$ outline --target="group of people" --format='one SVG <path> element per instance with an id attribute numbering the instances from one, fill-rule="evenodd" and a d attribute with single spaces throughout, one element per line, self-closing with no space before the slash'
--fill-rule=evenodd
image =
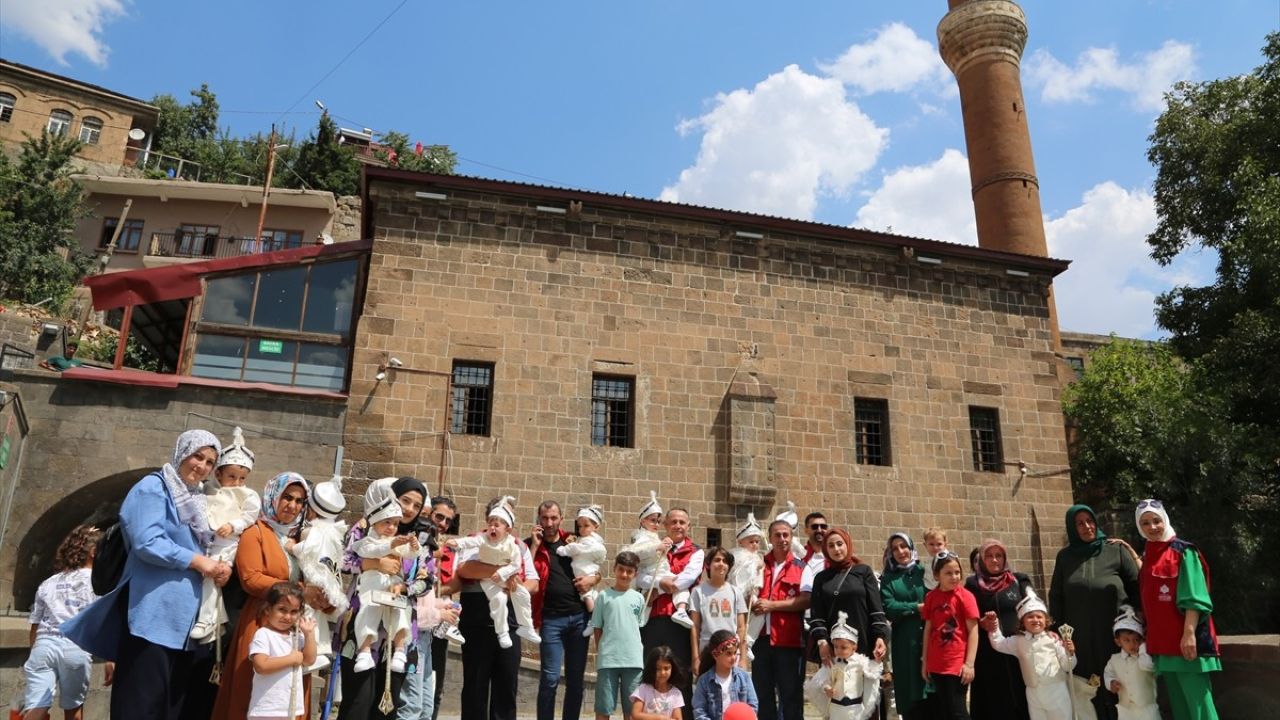
<path id="1" fill-rule="evenodd" d="M 515 719 L 522 644 L 536 644 L 541 666 L 536 710 L 539 720 L 556 717 L 573 720 L 581 716 L 588 651 L 596 640 L 594 715 L 705 720 L 801 720 L 806 699 L 824 719 L 877 719 L 891 698 L 901 718 L 1156 718 L 1155 677 L 1165 681 L 1175 718 L 1215 718 L 1208 673 L 1220 669 L 1206 562 L 1196 546 L 1177 537 L 1159 500 L 1139 502 L 1134 518 L 1146 543 L 1144 555 L 1101 532 L 1092 509 L 1074 505 L 1065 515 L 1069 545 L 1059 553 L 1046 604 L 1010 563 L 1004 543 L 986 539 L 963 564 L 940 528 L 924 532 L 924 558 L 907 532 L 889 535 L 878 572 L 858 557 L 852 537 L 817 511 L 800 520 L 793 503 L 763 527 L 752 514 L 735 532 L 735 547 L 701 548 L 692 541 L 687 510 L 662 507 L 655 492 L 641 505 L 630 541 L 610 556 L 599 533 L 605 517 L 598 505 L 576 509 L 569 533 L 563 508 L 552 499 L 539 504 L 529 537 L 519 540 L 513 497 L 492 499 L 476 532 L 457 534 L 457 506 L 410 476 L 370 482 L 357 520 L 348 529 L 340 477 L 316 485 L 289 471 L 271 478 L 260 497 L 246 486 L 255 460 L 238 431 L 225 449 L 213 434 L 198 429 L 182 433 L 169 463 L 135 483 L 121 507 L 119 529 L 128 553 L 118 583 L 99 598 L 89 582 L 100 530 L 77 527 L 58 549 L 55 574 L 37 592 L 24 709 L 27 719 L 48 717 L 56 689 L 68 718 L 77 717 L 87 691 L 91 655 L 107 660 L 112 718 L 229 720 L 326 717 L 336 705 L 338 720 L 429 720 L 439 712 L 449 643 L 461 646 L 461 715 L 466 718 Z M 313 709 L 313 679 L 324 702 Z"/>

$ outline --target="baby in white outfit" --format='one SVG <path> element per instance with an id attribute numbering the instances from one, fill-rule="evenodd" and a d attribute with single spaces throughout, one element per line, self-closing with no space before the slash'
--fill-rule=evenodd
<path id="1" fill-rule="evenodd" d="M 603 517 L 603 508 L 598 505 L 590 505 L 579 510 L 576 521 L 577 539 L 558 548 L 557 555 L 571 558 L 571 566 L 575 578 L 599 576 L 601 564 L 605 561 L 607 553 L 605 545 L 597 531 L 602 523 Z M 597 592 L 594 587 L 580 594 L 588 613 L 594 613 Z M 589 637 L 594 633 L 594 628 L 589 625 L 582 634 Z"/>
<path id="2" fill-rule="evenodd" d="M 479 581 L 488 601 L 490 613 L 500 647 L 509 649 L 513 645 L 508 628 L 507 604 L 510 600 L 516 614 L 517 636 L 536 644 L 542 639 L 533 627 L 530 591 L 518 582 L 509 595 L 506 582 L 519 573 L 523 565 L 521 546 L 509 533 L 515 522 L 511 505 L 515 499 L 507 495 L 489 512 L 487 529 L 478 535 L 447 540 L 446 545 L 458 549 L 477 549 L 480 562 L 500 567 L 496 574 L 501 582 L 486 578 Z"/>

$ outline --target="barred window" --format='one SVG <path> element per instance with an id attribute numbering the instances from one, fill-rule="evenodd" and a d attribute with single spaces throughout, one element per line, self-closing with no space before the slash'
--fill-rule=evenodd
<path id="1" fill-rule="evenodd" d="M 982 472 L 1000 472 L 1003 467 L 1003 455 L 999 423 L 998 409 L 974 406 L 969 407 L 974 470 Z"/>
<path id="2" fill-rule="evenodd" d="M 491 429 L 491 418 L 494 364 L 465 361 L 455 361 L 453 365 L 451 425 L 452 433 L 470 435 L 489 436 Z"/>
<path id="3" fill-rule="evenodd" d="M 855 459 L 858 464 L 887 466 L 891 464 L 890 460 L 888 400 L 882 399 L 855 398 L 854 405 Z"/>
<path id="4" fill-rule="evenodd" d="M 634 401 L 634 378 L 630 377 L 595 374 L 592 379 L 591 438 L 592 445 L 600 446 L 633 447 Z"/>

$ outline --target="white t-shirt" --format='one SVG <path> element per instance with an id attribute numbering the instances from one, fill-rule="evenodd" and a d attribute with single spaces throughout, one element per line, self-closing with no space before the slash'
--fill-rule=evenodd
<path id="1" fill-rule="evenodd" d="M 715 588 L 708 582 L 702 582 L 690 592 L 690 610 L 698 612 L 701 620 L 699 631 L 700 649 L 705 649 L 712 635 L 718 630 L 728 630 L 736 635 L 738 631 L 737 621 L 740 614 L 745 614 L 748 610 L 745 599 L 736 587 L 726 582 L 719 588 Z"/>
<path id="2" fill-rule="evenodd" d="M 727 709 L 731 703 L 731 687 L 733 676 L 732 669 L 727 677 L 720 677 L 717 671 L 715 679 L 720 688 L 722 699 L 721 707 Z M 716 672 L 715 667 L 711 672 Z"/>
<path id="3" fill-rule="evenodd" d="M 60 625 L 78 613 L 97 598 L 92 589 L 90 568 L 81 568 L 56 574 L 46 579 L 38 588 L 34 605 L 29 617 L 29 623 L 37 626 L 37 637 L 61 637 Z"/>
<path id="4" fill-rule="evenodd" d="M 303 684 L 300 670 L 297 666 L 266 674 L 254 674 L 248 715 L 253 716 L 270 716 L 287 717 L 289 712 L 289 692 L 291 687 L 295 687 L 295 712 L 301 713 L 304 707 L 302 694 Z M 293 643 L 291 634 L 284 634 L 267 627 L 262 627 L 255 632 L 249 648 L 249 656 L 264 654 L 270 657 L 282 657 L 299 648 Z M 293 678 L 296 673 L 298 678 L 295 686 Z"/>
<path id="5" fill-rule="evenodd" d="M 649 684 L 641 683 L 629 698 L 633 701 L 638 700 L 643 702 L 643 712 L 652 713 L 670 717 L 675 709 L 684 707 L 684 700 L 680 689 L 671 686 L 664 694 Z"/>

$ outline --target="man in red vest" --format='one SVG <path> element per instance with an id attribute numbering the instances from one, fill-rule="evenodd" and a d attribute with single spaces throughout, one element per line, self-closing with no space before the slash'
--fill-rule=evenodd
<path id="1" fill-rule="evenodd" d="M 753 646 L 752 676 L 759 702 L 759 720 L 803 720 L 803 702 L 802 689 L 804 670 L 803 646 L 804 612 L 809 607 L 809 593 L 801 590 L 806 564 L 792 553 L 792 527 L 786 520 L 775 520 L 769 527 L 770 552 L 765 559 L 764 582 L 759 598 L 752 608 L 752 613 L 766 617 L 764 627 Z"/>
<path id="2" fill-rule="evenodd" d="M 646 592 L 650 587 L 654 587 L 652 606 L 648 621 L 641 629 L 642 643 L 646 653 L 657 646 L 669 646 L 686 668 L 690 668 L 692 657 L 691 630 L 671 620 L 675 609 L 671 594 L 679 590 L 688 590 L 697 584 L 702 572 L 704 560 L 704 551 L 689 539 L 689 513 L 681 508 L 673 508 L 667 514 L 664 524 L 671 546 L 667 556 L 671 572 L 676 576 L 655 583 L 655 578 L 647 573 L 637 577 L 636 585 L 641 592 Z M 692 708 L 692 676 L 680 689 L 685 697 L 685 708 Z"/>

